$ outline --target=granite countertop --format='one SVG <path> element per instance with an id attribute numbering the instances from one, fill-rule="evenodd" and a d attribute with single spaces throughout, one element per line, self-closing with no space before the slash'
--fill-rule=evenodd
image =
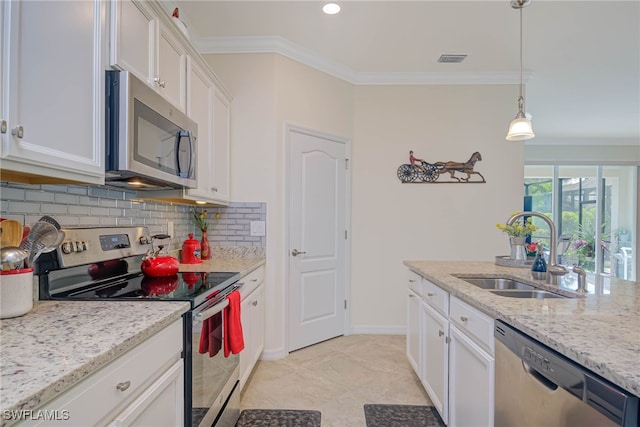
<path id="1" fill-rule="evenodd" d="M 57 396 L 118 357 L 180 318 L 191 306 L 185 301 L 141 301 L 40 301 L 34 303 L 34 308 L 24 316 L 0 320 L 1 345 L 0 350 L 0 416 L 6 410 L 34 410 Z M 215 258 L 199 264 L 181 264 L 180 272 L 198 271 L 229 271 L 238 272 L 243 276 L 265 264 L 265 258 L 260 256 L 249 258 Z"/>
<path id="2" fill-rule="evenodd" d="M 34 303 L 34 308 L 24 316 L 0 320 L 0 330 L 2 341 L 0 349 L 0 414 L 7 410 L 33 410 L 50 400 L 180 318 L 190 307 L 189 302 L 130 301 L 42 301 Z"/>
<path id="3" fill-rule="evenodd" d="M 453 275 L 502 276 L 522 280 L 558 292 L 559 288 L 532 280 L 529 269 L 498 266 L 490 262 L 469 262 L 405 261 L 405 265 L 428 280 L 496 319 L 502 320 L 635 395 L 640 397 L 640 371 L 638 365 L 640 358 L 640 283 L 594 276 L 588 276 L 588 296 L 581 298 L 524 299 L 501 297 L 468 283 Z M 566 293 L 576 289 L 575 274 L 569 273 L 560 283 L 569 291 L 560 291 Z"/>
<path id="4" fill-rule="evenodd" d="M 214 258 L 202 261 L 202 263 L 194 264 L 185 264 L 181 263 L 179 269 L 180 272 L 200 272 L 204 271 L 213 272 L 239 272 L 242 277 L 266 263 L 265 258 L 261 257 L 257 257 L 255 258 Z"/>

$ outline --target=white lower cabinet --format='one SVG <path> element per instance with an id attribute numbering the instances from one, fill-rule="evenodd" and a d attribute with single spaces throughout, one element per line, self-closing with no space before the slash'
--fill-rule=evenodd
<path id="1" fill-rule="evenodd" d="M 442 314 L 438 313 L 435 309 L 423 302 L 422 305 L 422 327 L 423 359 L 422 382 L 433 403 L 434 407 L 438 410 L 444 422 L 448 423 L 448 400 L 449 384 L 447 375 L 449 366 L 449 360 L 448 356 L 449 350 L 448 346 L 449 336 L 449 321 Z"/>
<path id="2" fill-rule="evenodd" d="M 494 357 L 483 349 L 454 325 L 450 326 L 449 356 L 452 369 L 449 370 L 449 403 L 450 407 L 449 414 L 449 426 L 493 426 L 494 388 Z"/>
<path id="3" fill-rule="evenodd" d="M 184 425 L 184 390 L 182 348 L 183 321 L 180 319 L 91 375 L 56 398 L 34 411 L 35 414 L 43 414 L 43 419 L 34 419 L 20 423 L 19 426 L 87 426 L 108 425 L 112 427 L 123 426 L 135 426 L 174 427 Z"/>
<path id="4" fill-rule="evenodd" d="M 240 280 L 244 283 L 241 289 L 242 300 L 241 305 L 241 319 L 245 345 L 245 349 L 240 353 L 239 362 L 240 390 L 242 390 L 256 363 L 259 359 L 264 348 L 264 320 L 265 312 L 264 289 L 264 267 L 260 267 Z"/>
<path id="5" fill-rule="evenodd" d="M 420 339 L 421 329 L 421 317 L 422 303 L 419 295 L 409 289 L 407 304 L 407 316 L 406 349 L 408 360 L 410 364 L 420 379 L 422 377 L 421 364 L 422 366 L 421 357 Z"/>
<path id="6" fill-rule="evenodd" d="M 420 286 L 416 286 L 415 277 L 410 275 L 408 304 L 407 343 L 407 357 L 444 422 L 449 426 L 465 427 L 493 426 L 494 414 L 494 372 L 495 366 L 493 328 L 493 319 L 422 277 Z"/>

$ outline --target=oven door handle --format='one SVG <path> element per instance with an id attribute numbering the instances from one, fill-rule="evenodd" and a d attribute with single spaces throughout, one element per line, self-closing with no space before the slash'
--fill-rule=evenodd
<path id="1" fill-rule="evenodd" d="M 220 312 L 229 305 L 229 301 L 225 298 L 224 300 L 209 307 L 210 308 L 205 308 L 193 314 L 193 319 L 194 323 L 198 323 L 203 321 L 207 319 Z"/>
<path id="2" fill-rule="evenodd" d="M 228 294 L 232 292 L 241 288 L 244 283 L 242 282 L 237 282 L 231 289 L 223 298 L 222 301 L 213 301 L 198 311 L 193 314 L 193 322 L 198 323 L 203 321 L 207 319 L 220 312 L 230 304 L 227 298 Z"/>

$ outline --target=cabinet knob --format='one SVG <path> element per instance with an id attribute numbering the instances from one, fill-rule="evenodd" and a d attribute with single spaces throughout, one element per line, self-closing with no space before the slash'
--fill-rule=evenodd
<path id="1" fill-rule="evenodd" d="M 302 254 L 306 254 L 306 251 L 298 251 L 297 249 L 293 249 L 291 253 L 291 255 L 295 257 L 296 256 Z"/>
<path id="2" fill-rule="evenodd" d="M 253 301 L 252 304 L 253 306 L 257 306 L 258 305 L 258 301 L 256 300 L 257 301 Z"/>
<path id="3" fill-rule="evenodd" d="M 214 192 L 218 192 L 218 188 L 216 187 L 211 187 L 211 191 Z"/>
<path id="4" fill-rule="evenodd" d="M 428 298 L 429 297 L 432 297 L 436 295 L 433 293 L 427 293 Z"/>
<path id="5" fill-rule="evenodd" d="M 18 125 L 16 128 L 12 129 L 12 135 L 14 135 L 18 138 L 22 139 L 24 135 L 24 129 L 22 125 Z"/>
<path id="6" fill-rule="evenodd" d="M 155 83 L 159 86 L 163 88 L 165 88 L 165 81 L 160 79 L 160 77 L 155 77 L 154 80 Z"/>
<path id="7" fill-rule="evenodd" d="M 0 133 L 5 134 L 6 134 L 7 130 L 7 121 L 3 119 L 0 123 Z"/>
<path id="8" fill-rule="evenodd" d="M 461 321 L 466 323 L 469 319 L 468 318 L 464 316 L 460 316 L 460 319 Z"/>
<path id="9" fill-rule="evenodd" d="M 116 385 L 116 389 L 119 391 L 125 391 L 130 387 L 131 383 L 130 381 L 126 381 L 124 382 L 119 383 Z"/>
<path id="10" fill-rule="evenodd" d="M 442 337 L 444 335 L 444 331 L 440 330 L 439 329 L 438 335 L 439 333 L 439 337 Z"/>

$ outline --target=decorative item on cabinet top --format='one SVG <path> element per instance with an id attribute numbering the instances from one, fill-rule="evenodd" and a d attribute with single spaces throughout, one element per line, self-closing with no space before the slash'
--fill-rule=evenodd
<path id="1" fill-rule="evenodd" d="M 397 171 L 397 175 L 401 183 L 485 183 L 486 181 L 482 174 L 474 169 L 476 162 L 481 161 L 483 156 L 478 152 L 474 152 L 469 159 L 465 163 L 452 161 L 430 163 L 422 159 L 415 157 L 413 151 L 409 151 L 409 164 L 404 164 L 400 165 Z M 440 175 L 449 174 L 448 180 L 439 180 Z M 477 176 L 477 179 L 470 180 L 472 175 Z M 467 176 L 457 176 L 456 172 L 463 174 Z"/>

